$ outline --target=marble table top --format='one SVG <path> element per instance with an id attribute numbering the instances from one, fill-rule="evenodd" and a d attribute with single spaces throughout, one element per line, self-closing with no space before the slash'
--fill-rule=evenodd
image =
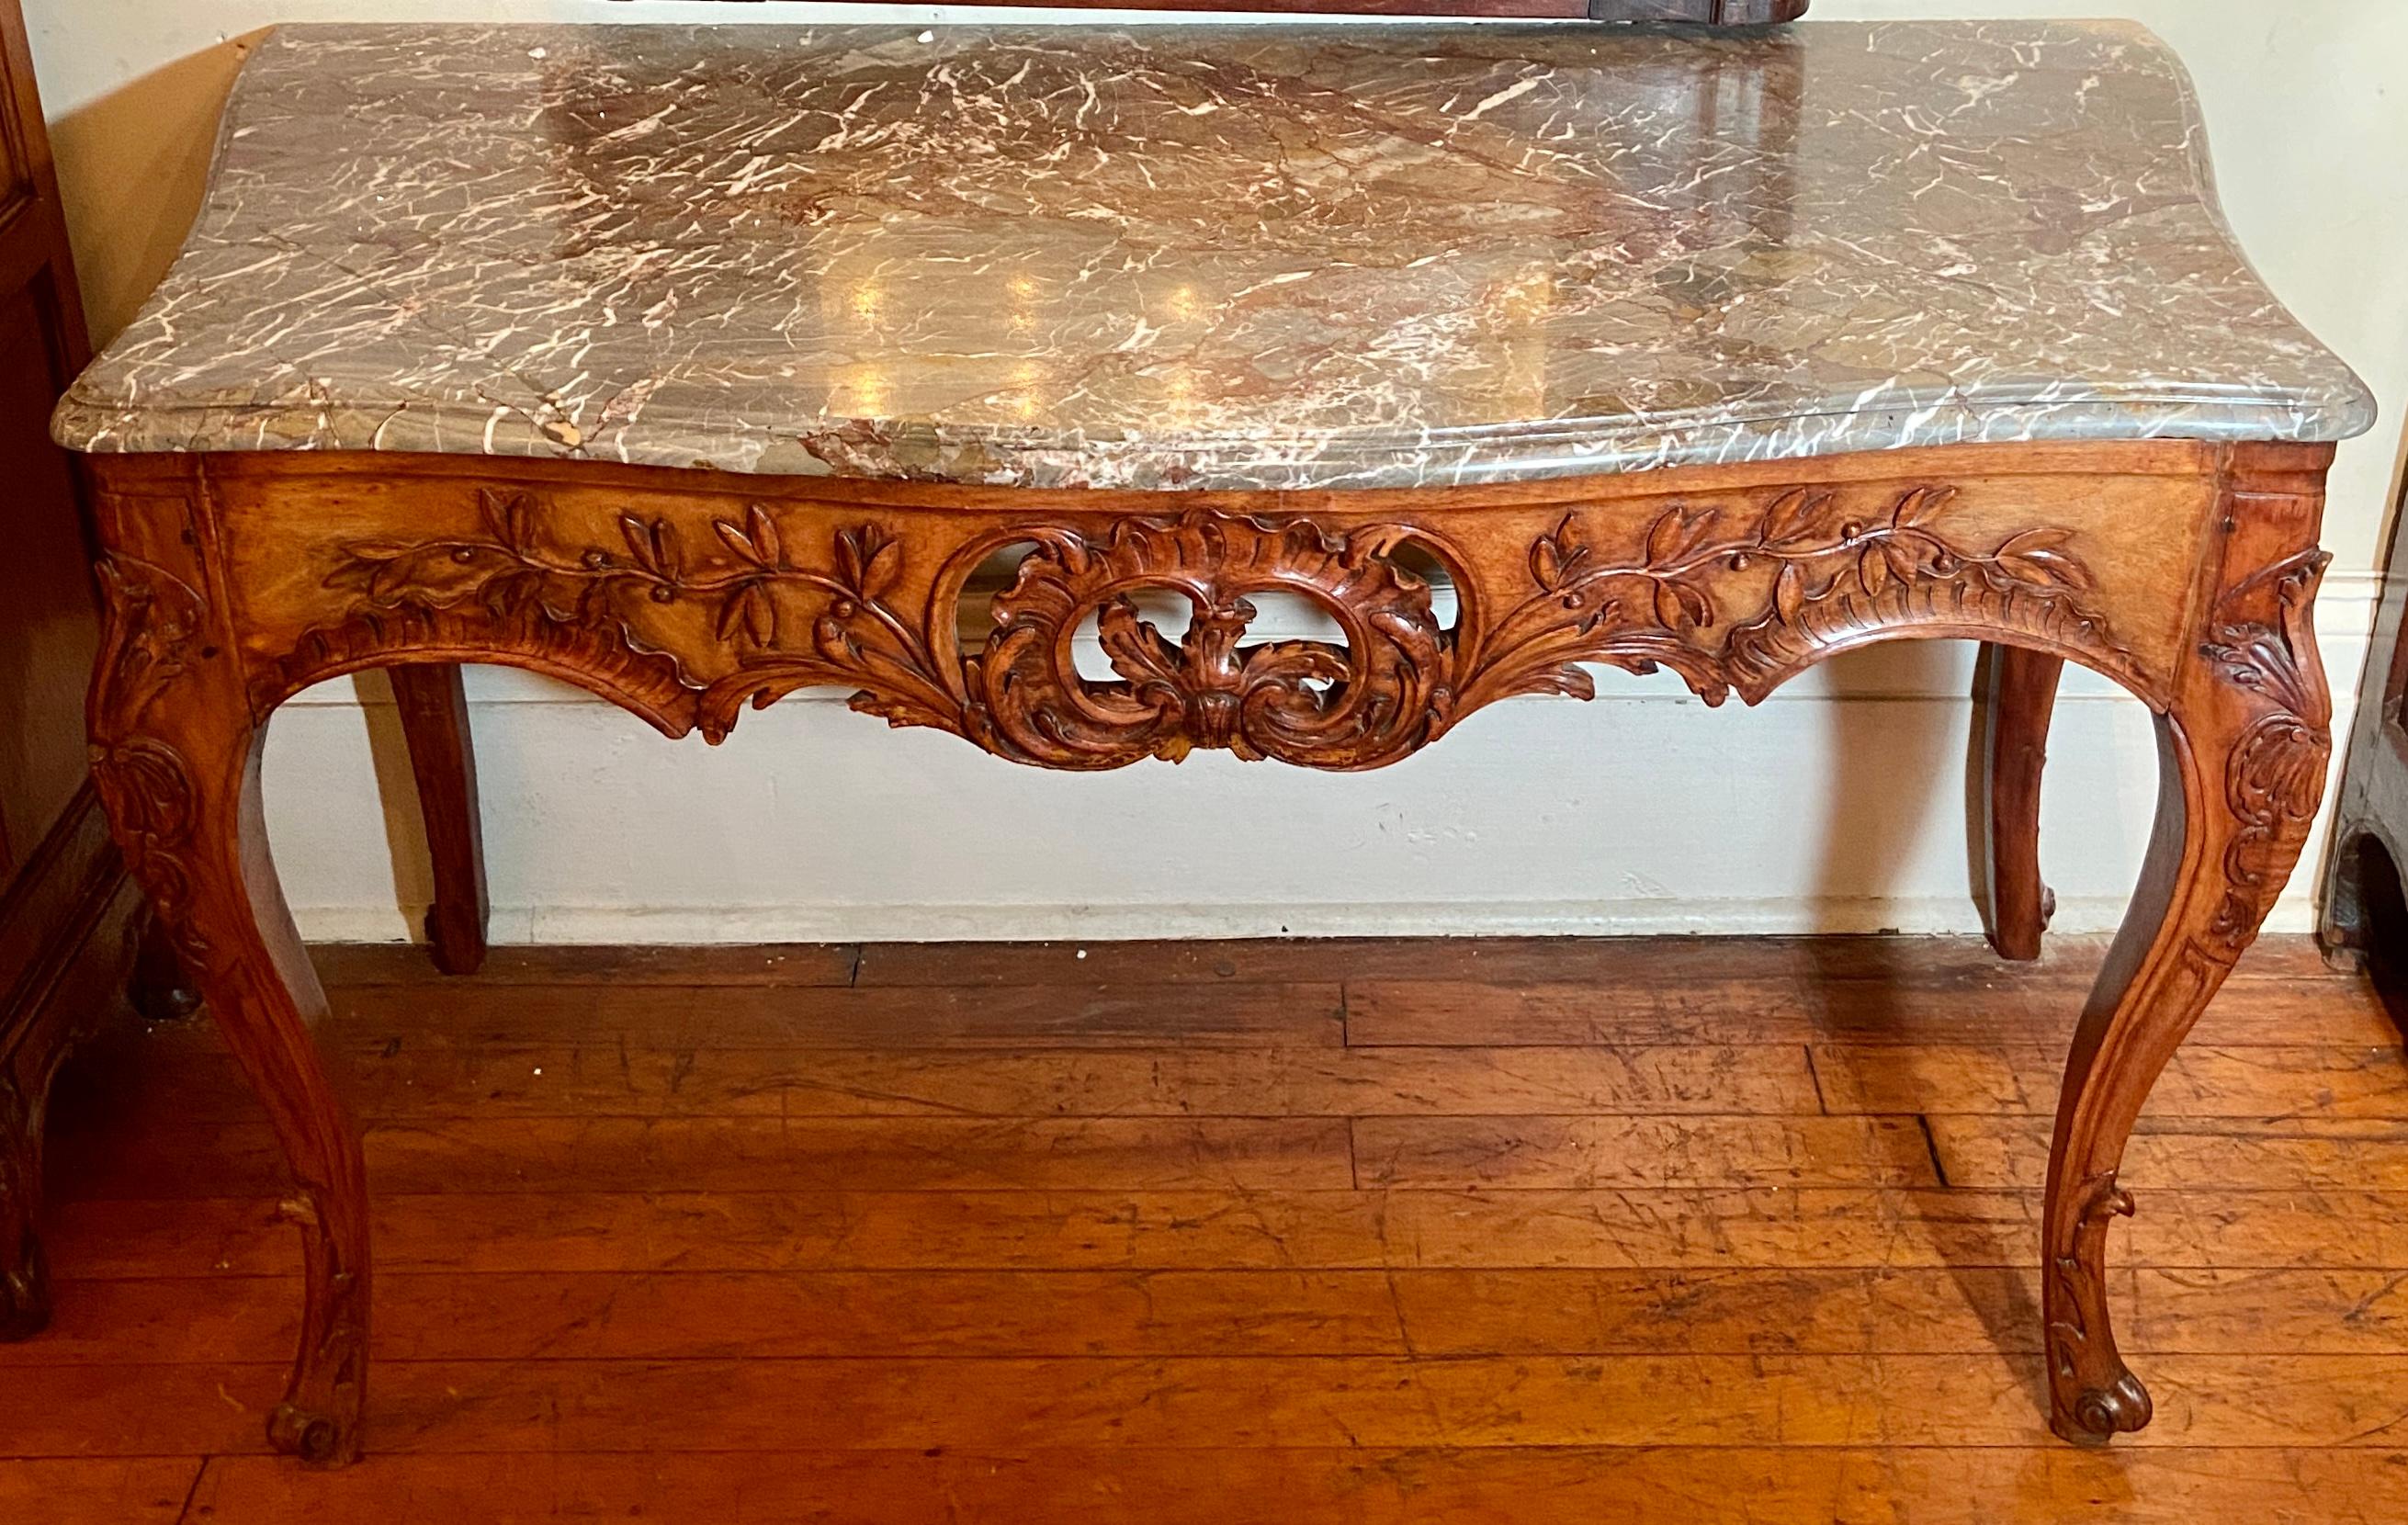
<path id="1" fill-rule="evenodd" d="M 2013 22 L 1821 23 L 1732 36 L 1581 25 L 901 27 L 360 25 L 282 27 L 252 57 L 230 104 L 211 194 L 180 261 L 136 321 L 70 390 L 54 421 L 62 443 L 93 452 L 351 450 L 448 453 L 1002 484 L 1213 488 L 1439 485 L 1962 441 L 2158 438 L 2343 439 L 2373 421 L 2366 388 L 2291 318 L 2246 265 L 2215 209 L 2196 102 L 2176 59 L 2128 24 Z"/>

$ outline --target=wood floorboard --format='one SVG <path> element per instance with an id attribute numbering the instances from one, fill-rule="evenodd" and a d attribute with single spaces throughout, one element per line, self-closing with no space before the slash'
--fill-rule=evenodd
<path id="1" fill-rule="evenodd" d="M 627 1190 L 853 1189 L 892 1190 L 1097 1188 L 1164 1189 L 1211 1185 L 1238 1189 L 1337 1187 L 1351 1185 L 1350 1138 L 1344 1118 L 631 1118 L 607 1117 L 465 1118 L 367 1125 L 363 1140 L 370 1174 L 386 1189 L 400 1192 L 542 1193 L 603 1180 Z M 283 1179 L 279 1147 L 265 1123 L 190 1124 L 150 1144 L 66 1151 L 63 1197 L 206 1195 L 231 1188 L 270 1195 Z M 1850 1128 L 1863 1119 L 1809 1119 Z"/>
<path id="2" fill-rule="evenodd" d="M 652 1048 L 751 1048 L 784 1051 L 843 1048 L 1339 1045 L 1343 1040 L 1341 988 L 1335 983 L 1242 985 L 1225 989 L 1162 984 L 923 989 L 592 983 L 491 985 L 463 982 L 437 985 L 365 985 L 329 989 L 333 1038 L 341 1046 L 378 1050 L 396 1045 L 561 1041 Z"/>
<path id="3" fill-rule="evenodd" d="M 383 1194 L 372 1217 L 380 1266 L 396 1271 L 596 1271 L 1494 1268 L 1703 1269 L 1737 1265 L 1866 1267 L 2021 1264 L 2034 1254 L 2042 1200 L 2039 1191 L 1755 1187 L 1637 1190 L 1084 1191 Z M 2262 1191 L 2205 1187 L 2148 1190 L 2138 1216 L 2118 1226 L 2117 1260 L 2169 1268 L 2408 1270 L 2408 1194 L 2345 1189 Z M 298 1267 L 295 1241 L 265 1198 L 64 1201 L 51 1216 L 52 1260 L 86 1278 L 279 1274 Z"/>
<path id="4" fill-rule="evenodd" d="M 410 1360 L 553 1360 L 1096 1357 L 1745 1354 L 1916 1355 L 2040 1350 L 2038 1268 L 1957 1264 L 1942 1268 L 1549 1269 L 1115 1272 L 1037 1271 L 388 1273 L 378 1281 L 379 1356 Z M 2111 1267 L 2123 1345 L 2130 1352 L 2390 1354 L 2408 1346 L 2408 1293 L 2397 1271 L 2172 1269 Z M 132 1278 L 64 1283 L 47 1338 L 0 1349 L 0 1374 L 64 1364 L 219 1363 L 228 1352 L 280 1348 L 298 1337 L 298 1280 L 290 1276 Z"/>
<path id="5" fill-rule="evenodd" d="M 349 1097 L 357 1115 L 368 1120 L 420 1120 L 450 1116 L 897 1116 L 1080 1117 L 1417 1115 L 1424 1114 L 1815 1114 L 1824 1110 L 1807 1052 L 1799 1045 L 1639 1048 L 1435 1048 L 956 1051 L 877 1049 L 626 1048 L 614 1043 L 495 1043 L 353 1049 L 348 1055 Z M 131 1041 L 137 1053 L 111 1057 L 112 1093 L 122 1106 L 177 1103 L 197 1119 L 235 1122 L 263 1115 L 224 1051 L 203 1029 L 195 1042 Z M 1960 1092 L 2004 1084 L 1981 1058 L 1967 1059 Z M 2360 1085 L 2369 1111 L 2380 1110 L 2374 1077 Z M 1895 1074 L 1893 1087 L 1919 1079 L 1919 1072 Z"/>
<path id="6" fill-rule="evenodd" d="M 482 985 L 663 984 L 677 985 L 843 986 L 853 984 L 862 950 L 858 944 L 795 943 L 767 945 L 607 946 L 497 946 L 490 949 L 475 978 Z M 326 944 L 312 949 L 314 964 L 327 986 L 400 985 L 425 988 L 427 950 L 415 944 Z"/>
<path id="7" fill-rule="evenodd" d="M 1636 1356 L 1068 1359 L 383 1361 L 363 1445 L 379 1453 L 635 1451 L 693 1435 L 730 1451 L 847 1448 L 1018 1448 L 1046 1446 L 1477 1447 L 1533 1446 L 2030 1446 L 2045 1431 L 2039 1356 L 1640 1355 Z M 41 1368 L 38 1381 L 0 1389 L 0 1431 L 21 1455 L 51 1458 L 265 1453 L 264 1422 L 286 1374 L 280 1362 Z M 2292 1354 L 2258 1356 L 2157 1354 L 2148 1361 L 2157 1418 L 2127 1446 L 2395 1447 L 2407 1402 L 2408 1357 Z"/>
<path id="8" fill-rule="evenodd" d="M 2141 1214 L 2114 1230 L 2109 1293 L 2157 1420 L 2104 1454 L 2056 1444 L 2041 1415 L 2037 1189 L 2066 1040 L 2103 944 L 2058 938 L 2037 967 L 2002 966 L 1967 940 L 1859 938 L 502 949 L 473 980 L 437 978 L 415 949 L 321 949 L 334 1014 L 322 1031 L 367 1129 L 380 1274 L 368 1460 L 348 1473 L 314 1474 L 265 1454 L 262 1427 L 297 1329 L 297 1244 L 272 1214 L 284 1176 L 262 1115 L 207 1024 L 108 1033 L 60 1086 L 50 1157 L 53 1329 L 0 1352 L 0 1521 L 492 1520 L 1312 1522 L 1605 1520 L 2315 1522 L 2408 1518 L 2408 1050 L 2368 988 L 2289 939 L 2256 950 L 2159 1084 L 2127 1161 Z"/>
<path id="9" fill-rule="evenodd" d="M 273 1525 L 400 1525 L 468 1518 L 502 1525 L 609 1518 L 703 1525 L 784 1525 L 804 1518 L 856 1525 L 927 1525 L 933 1521 L 1077 1522 L 1081 1525 L 1225 1525 L 1330 1520 L 1354 1525 L 1422 1525 L 1451 1521 L 1659 1525 L 1666 1520 L 1793 1525 L 1996 1525 L 1999 1520 L 2112 1519 L 2121 1525 L 2390 1525 L 2408 1515 L 2408 1459 L 2397 1453 L 2178 1448 L 2098 1452 L 2054 1448 L 1918 1449 L 1555 1448 L 1412 1450 L 1272 1448 L 1168 1452 L 1118 1446 L 1005 1452 L 830 1451 L 746 1455 L 375 1456 L 348 1473 L 301 1475 L 269 1458 L 215 1458 L 194 1494 L 194 1520 Z"/>
<path id="10" fill-rule="evenodd" d="M 1894 985 L 1873 980 L 1787 986 L 1757 981 L 1668 982 L 1604 989 L 1575 984 L 1501 986 L 1450 980 L 1353 981 L 1345 986 L 1347 1042 L 1360 1045 L 1720 1045 L 1770 1043 L 1928 1044 L 2001 1040 L 2064 1044 L 2083 1006 L 2086 985 L 2040 980 L 2017 985 L 2001 976 L 2000 985 L 1956 990 Z M 2402 1036 L 2371 985 L 2236 980 L 2225 987 L 2195 1028 L 2192 1041 L 2213 1046 L 2399 1045 Z"/>
<path id="11" fill-rule="evenodd" d="M 15 1460 L 0 1463 L 0 1519 L 51 1525 L 168 1525 L 182 1518 L 205 1466 L 203 1458 L 152 1458 L 145 1457 Z"/>

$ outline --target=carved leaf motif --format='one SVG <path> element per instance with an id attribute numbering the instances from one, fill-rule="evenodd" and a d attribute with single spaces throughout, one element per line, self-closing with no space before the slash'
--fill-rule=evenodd
<path id="1" fill-rule="evenodd" d="M 766 506 L 758 503 L 750 506 L 748 512 L 751 541 L 762 565 L 773 568 L 782 566 L 784 557 L 781 536 L 774 517 Z"/>
<path id="2" fill-rule="evenodd" d="M 1801 488 L 1789 491 L 1777 497 L 1765 514 L 1762 540 L 1766 549 L 1793 550 L 1817 540 L 1830 539 L 1836 533 L 1829 521 L 1837 500 L 1834 495 Z"/>
<path id="3" fill-rule="evenodd" d="M 1903 495 L 1893 512 L 1891 522 L 1895 528 L 1908 528 L 1924 525 L 1933 518 L 1956 496 L 1956 488 L 1942 486 L 1915 488 Z"/>
<path id="4" fill-rule="evenodd" d="M 1559 588 L 1581 574 L 1589 559 L 1589 551 L 1581 540 L 1577 515 L 1567 513 L 1551 536 L 1542 536 L 1533 543 L 1531 557 L 1532 575 L 1541 588 L 1552 591 Z"/>
<path id="5" fill-rule="evenodd" d="M 882 597 L 893 588 L 899 574 L 901 564 L 901 547 L 899 541 L 886 540 L 870 556 L 862 580 L 862 590 L 866 597 L 875 599 Z"/>
<path id="6" fill-rule="evenodd" d="M 500 546 L 512 551 L 523 551 L 530 544 L 535 532 L 536 508 L 532 496 L 523 492 L 506 492 L 487 488 L 480 494 L 480 515 L 491 536 Z"/>
<path id="7" fill-rule="evenodd" d="M 1802 613 L 1806 599 L 1804 575 L 1796 562 L 1784 562 L 1777 575 L 1774 590 L 1775 609 L 1784 623 L 1796 623 Z"/>
<path id="8" fill-rule="evenodd" d="M 636 565 L 646 572 L 657 576 L 664 575 L 657 551 L 650 526 L 643 521 L 632 515 L 622 515 L 619 521 L 623 538 Z"/>
<path id="9" fill-rule="evenodd" d="M 2071 532 L 2061 528 L 2044 527 L 2025 531 L 2011 538 L 1997 553 L 1998 563 L 2011 574 L 2025 581 L 2046 583 L 2072 590 L 2087 591 L 2094 583 L 2086 568 L 2066 550 Z"/>
<path id="10" fill-rule="evenodd" d="M 721 540 L 738 559 L 751 566 L 766 569 L 768 564 L 755 539 L 732 522 L 714 519 L 711 526 Z"/>
<path id="11" fill-rule="evenodd" d="M 1668 510 L 1659 517 L 1651 530 L 1647 543 L 1647 557 L 1651 566 L 1660 566 L 1680 561 L 1690 555 L 1711 537 L 1720 518 L 1718 511 L 1711 508 L 1693 511 L 1677 507 Z"/>
<path id="12" fill-rule="evenodd" d="M 1858 557 L 1857 568 L 1859 583 L 1869 597 L 1878 597 L 1891 581 L 1891 568 L 1886 546 L 1875 545 L 1865 549 Z"/>

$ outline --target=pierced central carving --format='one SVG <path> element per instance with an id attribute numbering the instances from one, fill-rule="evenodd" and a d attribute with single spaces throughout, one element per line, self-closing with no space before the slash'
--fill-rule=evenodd
<path id="1" fill-rule="evenodd" d="M 1150 755 L 1177 762 L 1196 747 L 1226 748 L 1250 760 L 1268 757 L 1328 768 L 1363 767 L 1413 751 L 1436 726 L 1448 654 L 1426 583 L 1383 558 L 1399 532 L 1373 527 L 1336 540 L 1306 520 L 1280 525 L 1196 510 L 1174 522 L 1124 518 L 1100 546 L 1070 533 L 1047 533 L 994 605 L 996 629 L 966 669 L 984 743 L 1000 755 L 1062 768 L 1113 768 Z M 1240 644 L 1257 611 L 1248 594 L 1293 591 L 1323 609 L 1345 629 L 1345 644 L 1299 640 Z M 1183 596 L 1194 610 L 1185 635 L 1175 644 L 1139 614 L 1132 594 L 1160 588 Z M 1091 612 L 1118 683 L 1083 680 L 1072 665 L 1073 640 Z"/>
<path id="2" fill-rule="evenodd" d="M 349 619 L 310 635 L 279 678 L 288 683 L 411 642 L 488 643 L 567 673 L 605 681 L 664 726 L 724 737 L 740 712 L 809 686 L 853 686 L 854 707 L 897 724 L 942 727 L 1006 758 L 1058 769 L 1096 770 L 1211 747 L 1326 769 L 1373 768 L 1409 755 L 1480 706 L 1514 694 L 1594 695 L 1584 663 L 1676 672 L 1711 703 L 1735 691 L 1753 702 L 1821 656 L 1896 628 L 2028 638 L 2118 671 L 2129 659 L 2082 599 L 2096 584 L 2064 528 L 2029 526 L 1987 548 L 1968 545 L 1942 523 L 1957 494 L 1933 484 L 1868 502 L 1862 490 L 1789 488 L 1750 504 L 1676 502 L 1659 511 L 1630 556 L 1597 545 L 1592 515 L 1575 510 L 1529 542 L 1519 589 L 1442 528 L 1236 515 L 1199 505 L 1178 516 L 978 526 L 919 545 L 878 521 L 830 528 L 823 511 L 758 505 L 703 524 L 624 512 L 614 544 L 562 542 L 553 517 L 530 493 L 483 494 L 483 537 L 344 546 L 326 584 L 353 597 Z M 1028 541 L 981 650 L 959 652 L 953 602 L 978 554 L 1008 541 Z M 1336 622 L 1344 639 L 1248 640 L 1263 594 L 1295 595 Z M 1428 583 L 1397 557 L 1408 543 L 1447 569 L 1461 597 L 1457 626 L 1440 626 Z M 1184 599 L 1191 620 L 1176 640 L 1144 618 L 1138 599 L 1150 592 Z M 1074 647 L 1092 618 L 1113 676 L 1080 673 Z M 698 606 L 703 619 L 666 620 L 658 606 Z"/>

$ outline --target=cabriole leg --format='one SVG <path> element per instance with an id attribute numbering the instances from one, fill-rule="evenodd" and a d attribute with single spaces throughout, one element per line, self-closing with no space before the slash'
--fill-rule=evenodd
<path id="1" fill-rule="evenodd" d="M 279 1448 L 324 1464 L 356 1457 L 366 1355 L 369 1264 L 365 1168 L 358 1138 L 331 1084 L 309 1029 L 325 1005 L 270 862 L 259 797 L 263 730 L 254 721 L 222 615 L 213 605 L 189 496 L 179 492 L 147 495 L 96 494 L 95 519 L 106 552 L 98 568 L 109 616 L 90 705 L 93 776 L 127 863 L 272 1123 L 294 1182 L 283 1214 L 300 1229 L 305 1255 L 306 1303 L 300 1345 L 285 1398 L 269 1418 L 268 1436 Z"/>
<path id="2" fill-rule="evenodd" d="M 2225 572 L 2200 601 L 2204 611 L 2159 724 L 2161 790 L 2157 823 L 2140 889 L 2075 1034 L 2056 1124 L 2044 1211 L 2044 1316 L 2052 1427 L 2066 1439 L 2095 1444 L 2149 1422 L 2151 1400 L 2117 1353 L 2104 1296 L 2104 1241 L 2114 1220 L 2135 1210 L 2116 1176 L 2127 1142 L 2154 1081 L 2258 931 L 2302 850 L 2322 797 L 2330 753 L 2329 696 L 2314 643 L 2310 605 L 2325 558 L 2314 547 L 2322 472 L 2304 477 L 2281 472 L 2279 454 L 2263 469 L 2235 471 L 2219 533 Z"/>
<path id="3" fill-rule="evenodd" d="M 365 1384 L 369 1268 L 365 1171 L 358 1138 L 326 1074 L 310 1030 L 326 1005 L 268 860 L 260 805 L 259 769 L 264 732 L 198 715 L 175 722 L 157 712 L 146 733 L 105 746 L 95 765 L 119 838 L 253 1090 L 268 1113 L 295 1183 L 282 1212 L 302 1232 L 307 1288 L 302 1339 L 285 1398 L 270 1417 L 269 1437 L 279 1448 L 318 1463 L 353 1459 Z"/>
<path id="4" fill-rule="evenodd" d="M 1985 645 L 1977 681 L 1977 848 L 1982 859 L 1975 874 L 1985 927 L 1996 951 L 2007 960 L 2028 961 L 2040 957 L 2042 934 L 2054 911 L 2054 899 L 2042 880 L 2039 860 L 2040 799 L 2047 738 L 2063 659 L 2005 645 Z"/>

